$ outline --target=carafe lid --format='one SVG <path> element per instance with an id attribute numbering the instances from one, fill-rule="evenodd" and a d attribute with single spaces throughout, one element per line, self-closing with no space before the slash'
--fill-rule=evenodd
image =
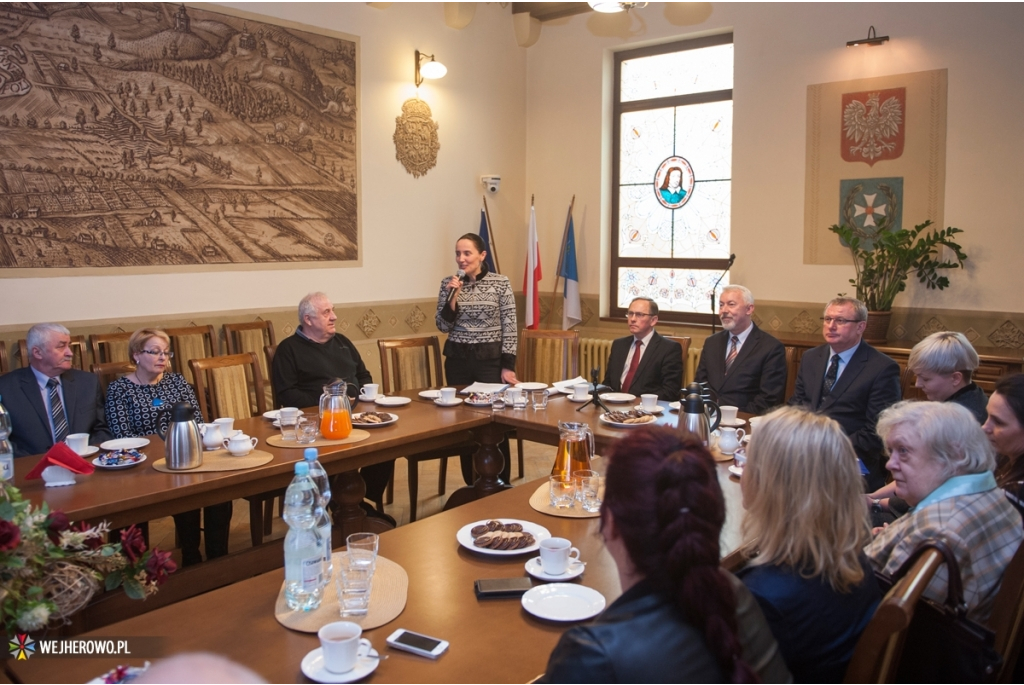
<path id="1" fill-rule="evenodd" d="M 172 405 L 171 414 L 171 422 L 184 422 L 191 421 L 194 417 L 194 409 L 190 403 L 186 402 L 177 402 Z"/>

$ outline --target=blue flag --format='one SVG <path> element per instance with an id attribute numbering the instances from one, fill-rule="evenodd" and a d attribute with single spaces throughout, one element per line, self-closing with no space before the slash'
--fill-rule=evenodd
<path id="1" fill-rule="evenodd" d="M 563 298 L 563 330 L 569 330 L 575 325 L 582 321 L 580 296 L 573 220 L 570 215 L 564 254 L 562 269 L 560 274 L 564 279 Z"/>
<path id="2" fill-rule="evenodd" d="M 487 222 L 486 215 L 483 209 L 481 209 L 481 219 L 480 223 L 479 234 L 483 242 L 487 253 L 484 261 L 489 272 L 493 273 L 497 273 L 491 247 Z"/>

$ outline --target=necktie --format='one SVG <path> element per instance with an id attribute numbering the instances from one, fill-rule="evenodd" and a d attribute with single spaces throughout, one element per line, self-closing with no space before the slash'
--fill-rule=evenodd
<path id="1" fill-rule="evenodd" d="M 822 398 L 827 397 L 830 393 L 836 382 L 838 376 L 839 364 L 840 358 L 838 354 L 834 354 L 831 359 L 831 362 L 824 379 Z"/>
<path id="2" fill-rule="evenodd" d="M 642 342 L 639 340 L 635 340 L 632 359 L 625 378 L 622 384 L 622 392 L 628 392 L 635 375 L 641 356 L 641 348 Z"/>
<path id="3" fill-rule="evenodd" d="M 727 374 L 738 353 L 738 346 L 739 340 L 737 335 L 733 335 L 731 339 L 732 343 L 729 353 L 727 357 L 725 367 L 726 372 Z"/>
<path id="4" fill-rule="evenodd" d="M 65 412 L 58 389 L 60 385 L 56 379 L 52 378 L 47 382 L 51 411 L 51 415 L 54 428 L 54 444 L 64 441 L 69 433 L 69 428 Z"/>

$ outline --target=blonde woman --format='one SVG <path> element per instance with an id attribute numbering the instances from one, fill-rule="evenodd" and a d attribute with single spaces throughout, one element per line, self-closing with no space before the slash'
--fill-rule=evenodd
<path id="1" fill-rule="evenodd" d="M 868 623 L 882 595 L 862 549 L 870 540 L 862 482 L 853 446 L 836 420 L 790 406 L 767 415 L 749 444 L 747 464 L 741 480 L 744 507 L 743 548 L 751 559 L 739 576 L 759 602 L 796 682 L 841 682 L 859 636 Z"/>

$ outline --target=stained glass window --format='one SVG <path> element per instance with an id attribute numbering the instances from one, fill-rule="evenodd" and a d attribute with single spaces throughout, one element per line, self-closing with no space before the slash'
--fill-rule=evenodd
<path id="1" fill-rule="evenodd" d="M 664 320 L 710 322 L 711 288 L 729 261 L 731 242 L 731 178 L 733 48 L 731 34 L 619 53 L 616 57 L 615 141 L 613 179 L 612 316 L 622 316 L 633 297 L 648 296 L 658 302 Z M 728 284 L 727 276 L 718 287 Z"/>

